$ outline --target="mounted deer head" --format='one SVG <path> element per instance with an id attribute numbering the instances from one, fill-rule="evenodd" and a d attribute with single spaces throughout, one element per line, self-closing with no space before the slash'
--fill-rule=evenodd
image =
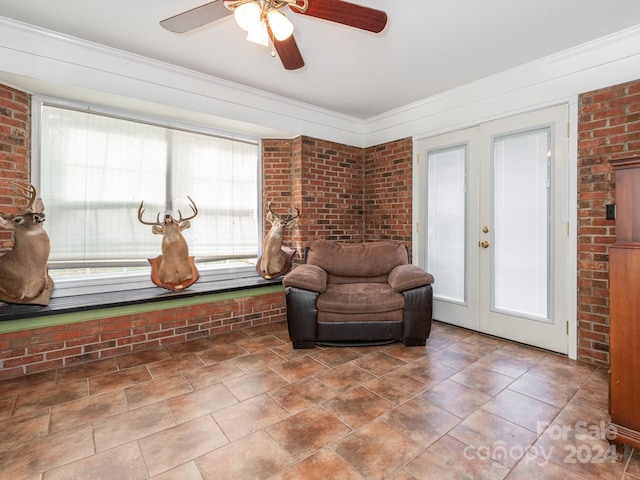
<path id="1" fill-rule="evenodd" d="M 0 214 L 0 227 L 13 231 L 14 245 L 12 249 L 0 256 L 0 300 L 10 303 L 48 305 L 50 296 L 54 285 L 52 280 L 48 274 L 48 268 L 47 264 L 50 251 L 50 243 L 49 238 L 42 225 L 45 220 L 44 205 L 41 198 L 38 198 L 36 189 L 33 185 L 14 183 L 11 187 L 19 199 L 26 202 L 22 210 L 15 214 Z"/>
<path id="2" fill-rule="evenodd" d="M 268 279 L 274 278 L 285 273 L 288 269 L 286 266 L 290 267 L 292 252 L 283 250 L 282 243 L 284 230 L 293 227 L 293 221 L 300 216 L 299 210 L 296 206 L 296 215 L 289 215 L 282 217 L 276 214 L 271 208 L 272 202 L 267 205 L 269 211 L 267 215 L 266 220 L 271 223 L 271 228 L 265 238 L 263 252 L 259 264 L 262 276 Z"/>
<path id="3" fill-rule="evenodd" d="M 154 223 L 143 220 L 144 209 L 142 201 L 138 209 L 138 220 L 145 225 L 152 225 L 152 233 L 163 236 L 161 245 L 162 255 L 149 260 L 152 267 L 151 279 L 156 285 L 173 290 L 181 290 L 191 285 L 200 277 L 194 263 L 193 257 L 189 256 L 188 245 L 181 232 L 190 227 L 190 221 L 197 216 L 198 211 L 194 201 L 188 196 L 193 214 L 185 219 L 179 210 L 179 219 L 175 219 L 169 214 L 165 214 L 161 222 L 159 212 Z"/>

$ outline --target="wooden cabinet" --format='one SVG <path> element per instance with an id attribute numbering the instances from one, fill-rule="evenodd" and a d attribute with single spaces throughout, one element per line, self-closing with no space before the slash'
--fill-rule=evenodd
<path id="1" fill-rule="evenodd" d="M 610 332 L 610 409 L 611 421 L 608 428 L 608 435 L 620 456 L 625 444 L 640 449 L 640 157 L 610 161 L 616 173 L 616 241 L 609 249 Z"/>

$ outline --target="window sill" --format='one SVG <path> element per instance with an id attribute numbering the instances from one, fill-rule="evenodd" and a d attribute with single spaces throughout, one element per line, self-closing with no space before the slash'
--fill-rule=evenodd
<path id="1" fill-rule="evenodd" d="M 211 281 L 199 281 L 182 291 L 170 291 L 155 286 L 147 288 L 57 297 L 52 297 L 48 306 L 8 304 L 0 302 L 0 322 L 5 321 L 32 318 L 117 307 L 121 307 L 167 301 L 242 290 L 251 289 L 281 284 L 282 278 L 267 280 L 258 276 L 251 277 Z"/>

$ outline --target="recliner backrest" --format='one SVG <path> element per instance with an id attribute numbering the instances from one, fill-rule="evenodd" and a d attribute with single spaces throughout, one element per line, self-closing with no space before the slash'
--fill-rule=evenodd
<path id="1" fill-rule="evenodd" d="M 306 263 L 321 267 L 330 275 L 340 277 L 379 277 L 388 275 L 390 271 L 397 266 L 407 264 L 409 260 L 406 247 L 401 242 L 387 241 L 366 242 L 357 244 L 347 244 L 324 240 L 319 240 L 311 243 L 306 252 Z"/>

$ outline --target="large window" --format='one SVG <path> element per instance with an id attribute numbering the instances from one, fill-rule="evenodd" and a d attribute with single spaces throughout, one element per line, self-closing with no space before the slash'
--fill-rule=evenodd
<path id="1" fill-rule="evenodd" d="M 56 270 L 68 272 L 106 272 L 148 266 L 146 259 L 161 254 L 161 236 L 152 234 L 151 227 L 138 222 L 138 206 L 144 201 L 144 220 L 153 221 L 167 213 L 176 217 L 193 215 L 188 196 L 197 205 L 198 215 L 183 233 L 197 262 L 227 262 L 240 259 L 255 260 L 258 249 L 258 146 L 256 142 L 227 138 L 204 130 L 170 128 L 161 124 L 43 103 L 40 109 L 39 182 L 47 213 L 46 227 L 51 241 L 50 266 L 55 276 Z"/>

